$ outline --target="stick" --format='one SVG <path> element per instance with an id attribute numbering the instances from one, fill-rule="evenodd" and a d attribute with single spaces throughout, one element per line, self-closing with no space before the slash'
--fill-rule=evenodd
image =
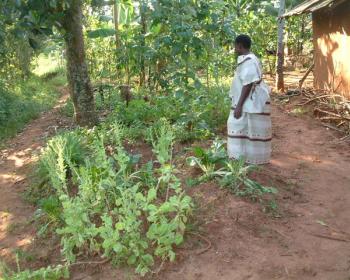
<path id="1" fill-rule="evenodd" d="M 335 113 L 323 110 L 319 108 L 315 108 L 314 111 L 320 112 L 326 114 L 336 117 L 338 117 L 340 119 L 344 119 L 350 121 L 350 118 L 344 117 L 346 116 L 341 116 Z"/>
<path id="2" fill-rule="evenodd" d="M 323 117 L 320 117 L 321 120 L 340 120 L 343 118 L 339 117 L 327 116 Z"/>
<path id="3" fill-rule="evenodd" d="M 308 69 L 302 78 L 299 82 L 299 89 L 301 90 L 303 84 L 306 79 L 310 73 L 313 69 L 315 65 L 315 63 L 313 63 Z"/>
<path id="4" fill-rule="evenodd" d="M 306 91 L 304 91 L 306 90 L 302 91 L 302 93 L 305 97 L 309 98 L 313 98 L 311 97 L 315 95 L 314 94 Z"/>
<path id="5" fill-rule="evenodd" d="M 341 121 L 338 125 L 337 123 L 337 127 L 339 127 L 343 125 L 344 123 L 345 125 L 345 121 Z"/>
<path id="6" fill-rule="evenodd" d="M 328 95 L 323 95 L 312 98 L 303 103 L 296 105 L 299 106 L 303 106 L 314 101 L 319 100 L 317 99 L 328 98 L 332 98 L 336 95 L 332 95 L 326 94 Z"/>
<path id="7" fill-rule="evenodd" d="M 350 134 L 348 135 L 343 137 L 339 140 L 343 141 L 348 140 L 346 139 L 350 138 Z"/>
<path id="8" fill-rule="evenodd" d="M 111 260 L 110 259 L 106 259 L 102 261 L 95 261 L 79 262 L 68 265 L 71 267 L 73 266 L 84 265 L 99 265 L 107 263 Z"/>
<path id="9" fill-rule="evenodd" d="M 273 229 L 274 231 L 283 237 L 288 239 L 289 237 L 278 230 L 277 229 Z"/>
<path id="10" fill-rule="evenodd" d="M 160 265 L 156 271 L 151 271 L 152 274 L 159 274 L 162 269 L 165 262 L 165 260 L 163 259 Z"/>
<path id="11" fill-rule="evenodd" d="M 314 233 L 309 233 L 310 235 L 321 238 L 333 240 L 337 241 L 346 242 L 350 242 L 350 240 L 341 238 L 334 237 L 326 235 Z"/>
<path id="12" fill-rule="evenodd" d="M 207 251 L 212 247 L 212 244 L 210 240 L 200 234 L 193 232 L 187 232 L 192 235 L 200 238 L 206 242 L 207 243 L 207 247 L 204 248 L 200 250 L 195 254 L 199 255 L 202 254 Z"/>
<path id="13" fill-rule="evenodd" d="M 340 230 L 334 227 L 327 224 L 322 225 L 326 227 L 329 229 L 338 234 L 346 235 L 346 236 L 350 237 L 350 233 L 346 232 L 342 230 Z"/>
<path id="14" fill-rule="evenodd" d="M 349 137 L 350 139 L 350 134 L 340 139 L 342 141 L 348 140 Z"/>
<path id="15" fill-rule="evenodd" d="M 288 277 L 289 277 L 289 272 L 286 266 L 284 266 L 285 271 Z"/>
<path id="16" fill-rule="evenodd" d="M 322 125 L 330 129 L 332 129 L 342 133 L 346 133 L 347 132 L 343 130 L 328 124 L 324 124 L 324 122 Z"/>

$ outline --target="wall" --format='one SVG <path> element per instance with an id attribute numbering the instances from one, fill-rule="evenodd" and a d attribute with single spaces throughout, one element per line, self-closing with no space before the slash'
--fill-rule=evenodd
<path id="1" fill-rule="evenodd" d="M 314 83 L 316 88 L 329 90 L 336 89 L 334 90 L 350 98 L 350 1 L 346 1 L 346 2 L 337 6 L 331 10 L 329 9 L 323 9 L 314 13 L 313 14 L 314 45 L 315 49 L 315 69 L 314 73 L 315 77 Z"/>

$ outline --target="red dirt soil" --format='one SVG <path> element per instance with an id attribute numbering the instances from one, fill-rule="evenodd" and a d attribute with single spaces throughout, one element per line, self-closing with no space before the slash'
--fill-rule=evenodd
<path id="1" fill-rule="evenodd" d="M 51 111 L 43 113 L 38 119 L 34 120 L 31 124 L 27 125 L 25 129 L 14 138 L 7 143 L 8 148 L 0 151 L 0 256 L 3 260 L 8 261 L 14 259 L 15 252 L 19 253 L 19 249 L 25 249 L 32 244 L 35 236 L 35 229 L 32 223 L 33 214 L 35 210 L 33 206 L 25 202 L 22 197 L 24 190 L 28 187 L 29 181 L 26 176 L 29 174 L 32 164 L 36 159 L 38 154 L 45 143 L 45 139 L 49 136 L 55 133 L 57 129 L 65 125 L 64 120 L 59 113 L 60 108 L 66 103 L 69 95 L 65 88 L 60 88 L 62 95 L 57 104 Z"/>
<path id="2" fill-rule="evenodd" d="M 211 280 L 215 279 L 226 280 L 314 279 L 321 280 L 350 280 L 350 148 L 348 142 L 340 142 L 338 136 L 327 130 L 316 120 L 305 115 L 294 116 L 286 111 L 285 107 L 273 106 L 273 125 L 274 133 L 272 162 L 254 175 L 261 183 L 274 186 L 280 191 L 276 199 L 278 207 L 274 212 L 264 213 L 262 204 L 236 197 L 227 191 L 219 189 L 214 183 L 208 183 L 195 187 L 190 191 L 197 202 L 192 234 L 187 234 L 187 242 L 177 250 L 177 262 L 165 264 L 159 273 L 150 275 L 147 279 Z M 34 226 L 29 222 L 35 209 L 21 199 L 22 192 L 28 185 L 26 178 L 28 167 L 33 160 L 33 155 L 44 143 L 43 137 L 50 127 L 55 126 L 61 117 L 56 108 L 36 120 L 15 138 L 11 140 L 11 146 L 6 150 L 1 151 L 0 176 L 0 256 L 9 261 L 15 249 L 29 250 L 35 236 Z M 136 279 L 140 278 L 125 270 L 116 270 L 107 265 L 91 268 L 83 267 L 74 269 L 72 279 Z"/>

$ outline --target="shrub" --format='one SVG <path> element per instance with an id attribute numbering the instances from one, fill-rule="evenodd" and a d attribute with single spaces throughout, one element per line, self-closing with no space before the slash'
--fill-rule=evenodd
<path id="1" fill-rule="evenodd" d="M 153 146 L 153 151 L 159 164 L 156 169 L 152 161 L 140 167 L 135 166 L 140 156 L 128 154 L 122 145 L 125 135 L 123 126 L 116 123 L 108 129 L 104 127 L 91 130 L 78 130 L 57 136 L 50 140 L 41 157 L 39 167 L 41 171 L 49 179 L 50 197 L 40 200 L 41 213 L 47 216 L 47 221 L 52 221 L 56 231 L 61 237 L 62 253 L 68 264 L 74 263 L 81 252 L 90 253 L 102 253 L 104 257 L 109 258 L 116 264 L 126 264 L 134 266 L 137 272 L 143 275 L 149 272 L 156 258 L 173 261 L 175 257 L 174 246 L 182 243 L 187 221 L 192 209 L 192 199 L 184 193 L 180 180 L 175 176 L 176 170 L 172 163 L 172 148 L 174 137 L 170 124 L 164 121 L 163 125 L 154 129 L 150 133 L 150 141 Z"/>

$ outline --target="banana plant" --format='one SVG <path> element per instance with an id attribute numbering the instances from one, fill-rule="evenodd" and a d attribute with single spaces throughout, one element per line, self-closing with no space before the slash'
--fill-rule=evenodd
<path id="1" fill-rule="evenodd" d="M 240 17 L 243 13 L 249 9 L 254 1 L 248 0 L 229 0 L 227 1 L 230 7 L 234 12 L 234 14 L 238 17 Z"/>
<path id="2" fill-rule="evenodd" d="M 103 15 L 99 17 L 100 21 L 107 23 L 106 27 L 98 28 L 88 31 L 88 38 L 103 38 L 108 37 L 115 36 L 116 32 L 116 29 L 110 25 L 107 24 L 112 21 L 118 21 L 119 26 L 123 27 L 132 24 L 135 20 L 135 9 L 132 0 L 115 0 L 115 7 L 118 11 L 117 18 L 114 18 L 110 16 Z"/>

